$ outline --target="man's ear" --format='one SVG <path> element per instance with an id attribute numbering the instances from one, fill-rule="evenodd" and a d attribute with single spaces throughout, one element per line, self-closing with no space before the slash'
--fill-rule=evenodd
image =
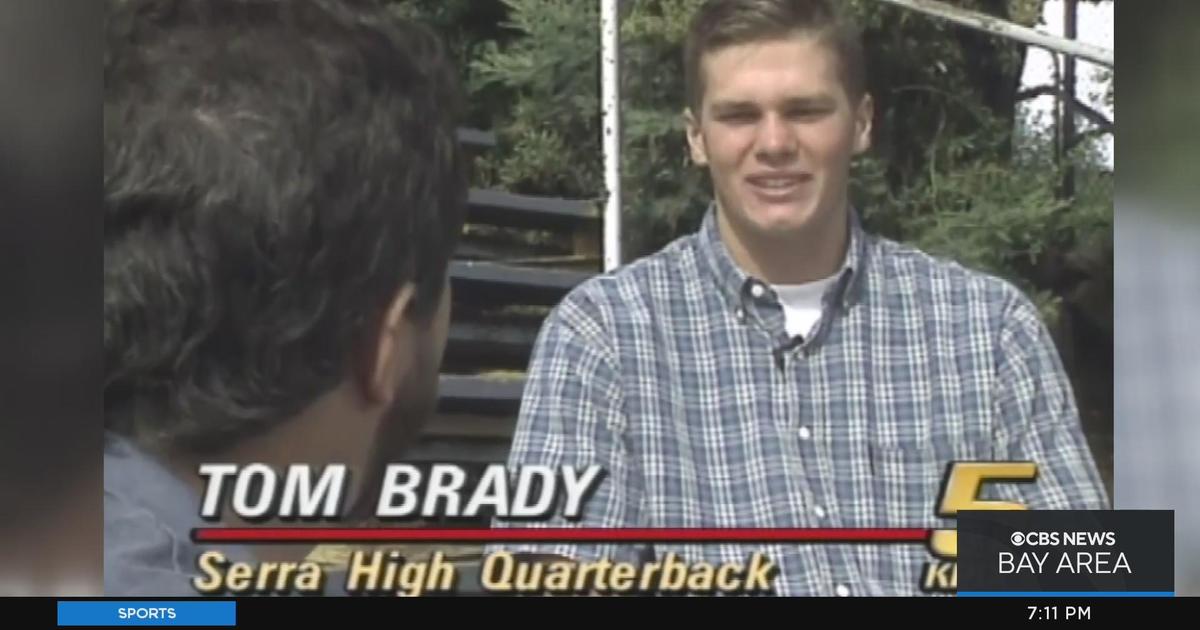
<path id="1" fill-rule="evenodd" d="M 703 166 L 707 165 L 707 153 L 700 125 L 700 121 L 693 113 L 690 107 L 684 110 L 683 115 L 686 126 L 686 130 L 690 153 L 691 158 L 696 165 Z"/>
<path id="2" fill-rule="evenodd" d="M 396 393 L 401 378 L 410 369 L 412 358 L 410 353 L 404 353 L 403 349 L 410 346 L 413 329 L 406 316 L 415 292 L 415 285 L 409 282 L 398 290 L 384 311 L 374 334 L 368 336 L 365 349 L 367 360 L 362 380 L 365 397 L 369 402 L 386 405 L 391 403 Z"/>
<path id="3" fill-rule="evenodd" d="M 874 113 L 874 105 L 872 97 L 869 93 L 863 95 L 855 112 L 855 125 L 854 154 L 858 155 L 870 149 L 872 142 L 871 137 Z"/>

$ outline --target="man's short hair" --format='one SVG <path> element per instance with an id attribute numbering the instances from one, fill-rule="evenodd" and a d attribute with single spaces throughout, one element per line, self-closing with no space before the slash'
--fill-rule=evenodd
<path id="1" fill-rule="evenodd" d="M 855 102 L 867 92 L 867 71 L 860 31 L 852 19 L 828 0 L 709 0 L 698 9 L 690 24 L 684 47 L 684 64 L 687 105 L 699 117 L 705 87 L 702 66 L 703 56 L 728 46 L 783 38 L 795 35 L 812 35 L 831 48 L 839 57 L 842 82 L 850 99 Z"/>
<path id="2" fill-rule="evenodd" d="M 111 0 L 108 9 L 105 62 L 104 288 L 105 428 L 149 441 L 198 451 L 222 446 L 295 415 L 350 374 L 352 359 L 400 287 L 412 282 L 416 289 L 409 316 L 424 322 L 436 312 L 465 212 L 465 167 L 457 141 L 457 118 L 462 106 L 456 70 L 436 37 L 420 25 L 400 20 L 370 3 L 308 0 Z"/>

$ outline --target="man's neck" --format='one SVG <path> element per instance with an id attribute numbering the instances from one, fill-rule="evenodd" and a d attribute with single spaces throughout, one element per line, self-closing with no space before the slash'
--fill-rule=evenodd
<path id="1" fill-rule="evenodd" d="M 844 262 L 849 241 L 849 226 L 847 212 L 823 213 L 828 219 L 799 233 L 764 236 L 736 226 L 729 220 L 725 211 L 718 207 L 717 220 L 720 236 L 734 262 L 747 274 L 772 284 L 801 284 L 820 280 L 834 275 Z"/>

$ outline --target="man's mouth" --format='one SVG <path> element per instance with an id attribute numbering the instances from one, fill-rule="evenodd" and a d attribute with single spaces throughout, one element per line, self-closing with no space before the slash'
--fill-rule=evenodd
<path id="1" fill-rule="evenodd" d="M 748 176 L 745 180 L 757 195 L 769 201 L 782 201 L 798 193 L 802 187 L 812 181 L 813 177 L 810 173 L 773 173 L 769 174 L 757 174 Z"/>

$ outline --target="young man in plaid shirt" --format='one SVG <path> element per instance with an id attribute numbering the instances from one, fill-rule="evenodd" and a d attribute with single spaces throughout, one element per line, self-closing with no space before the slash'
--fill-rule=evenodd
<path id="1" fill-rule="evenodd" d="M 697 233 L 680 238 L 659 252 L 578 287 L 551 313 L 536 343 L 510 462 L 515 465 L 603 465 L 608 472 L 580 521 L 538 523 L 521 526 L 675 527 L 954 527 L 935 515 L 943 474 L 953 460 L 1018 460 L 1038 463 L 1036 484 L 986 484 L 982 497 L 1017 501 L 1033 509 L 1104 508 L 1108 499 L 1083 435 L 1067 375 L 1033 304 L 1010 284 L 863 231 L 847 194 L 850 159 L 869 148 L 873 113 L 859 36 L 829 2 L 820 0 L 713 0 L 698 10 L 686 43 L 687 127 L 692 159 L 710 171 L 715 199 Z M 920 545 L 817 545 L 559 544 L 507 547 L 584 562 L 605 558 L 634 562 L 674 553 L 690 562 L 742 562 L 754 551 L 763 550 L 780 566 L 774 592 L 785 595 L 887 595 L 916 593 L 928 550 Z"/>

